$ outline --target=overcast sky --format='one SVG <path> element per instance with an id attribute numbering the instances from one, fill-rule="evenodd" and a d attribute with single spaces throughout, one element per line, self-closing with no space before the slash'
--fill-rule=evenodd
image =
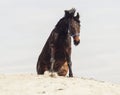
<path id="1" fill-rule="evenodd" d="M 73 7 L 80 13 L 81 27 L 81 44 L 77 47 L 72 44 L 72 53 L 73 71 L 75 76 L 94 78 L 100 80 L 105 80 L 120 83 L 120 26 L 120 1 L 118 0 L 70 0 L 14 0 L 0 0 L 0 57 L 0 73 L 7 73 L 5 74 L 14 73 L 36 73 L 36 65 L 38 57 L 50 33 L 57 23 L 64 15 L 64 10 L 69 9 Z"/>

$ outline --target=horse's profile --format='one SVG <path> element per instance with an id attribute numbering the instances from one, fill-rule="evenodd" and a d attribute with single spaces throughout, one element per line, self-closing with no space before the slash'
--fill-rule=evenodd
<path id="1" fill-rule="evenodd" d="M 69 77 L 73 77 L 72 69 L 71 52 L 71 37 L 73 37 L 74 45 L 78 45 L 80 42 L 80 37 L 79 39 L 80 33 L 80 25 L 79 14 L 78 12 L 76 16 L 74 16 L 76 10 L 72 8 L 71 10 L 65 10 L 65 14 L 63 18 L 59 21 L 51 33 L 45 45 L 44 46 L 42 51 L 38 59 L 37 66 L 37 73 L 40 74 L 44 74 L 45 71 L 56 72 L 61 76 L 65 76 L 69 69 Z"/>

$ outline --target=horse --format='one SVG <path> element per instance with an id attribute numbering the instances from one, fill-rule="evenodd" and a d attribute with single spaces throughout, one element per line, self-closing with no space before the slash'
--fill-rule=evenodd
<path id="1" fill-rule="evenodd" d="M 76 47 L 80 42 L 80 22 L 79 18 L 80 18 L 78 11 L 76 16 L 74 16 L 77 9 L 73 8 L 69 10 L 64 10 L 65 14 L 58 22 L 55 27 L 52 31 L 45 44 L 40 55 L 39 55 L 36 68 L 37 70 L 37 74 L 44 74 L 45 71 L 56 72 L 60 76 L 66 76 L 69 69 L 69 77 L 73 77 L 72 67 L 71 54 L 71 38 L 73 38 L 74 44 Z"/>

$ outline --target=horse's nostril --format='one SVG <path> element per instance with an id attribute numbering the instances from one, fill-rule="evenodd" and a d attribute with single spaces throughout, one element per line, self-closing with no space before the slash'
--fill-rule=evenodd
<path id="1" fill-rule="evenodd" d="M 74 45 L 78 45 L 80 43 L 80 39 L 79 41 L 74 40 Z"/>

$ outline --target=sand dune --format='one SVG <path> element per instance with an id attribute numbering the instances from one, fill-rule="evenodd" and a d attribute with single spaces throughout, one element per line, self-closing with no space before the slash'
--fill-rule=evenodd
<path id="1" fill-rule="evenodd" d="M 75 78 L 61 77 L 57 77 L 59 76 L 53 77 L 51 77 L 47 75 L 38 75 L 40 76 L 33 74 L 26 74 L 10 75 L 6 75 L 2 74 L 4 75 L 0 75 L 0 95 L 120 95 L 120 84 L 114 84 L 106 82 L 101 81 L 97 81 L 93 79 L 81 78 L 73 77 Z"/>

